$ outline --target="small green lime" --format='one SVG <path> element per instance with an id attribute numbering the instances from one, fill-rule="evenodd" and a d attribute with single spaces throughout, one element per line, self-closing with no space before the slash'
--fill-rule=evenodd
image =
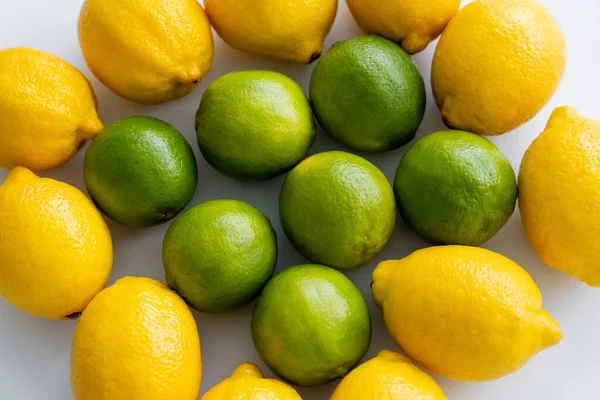
<path id="1" fill-rule="evenodd" d="M 396 149 L 412 140 L 423 119 L 426 103 L 426 96 L 424 82 L 417 68 L 407 53 L 395 43 L 378 36 L 360 36 L 349 40 L 336 43 L 322 58 L 315 67 L 310 83 L 310 98 L 317 120 L 327 134 L 339 142 L 355 150 L 372 152 Z"/>
<path id="2" fill-rule="evenodd" d="M 281 378 L 293 384 L 301 386 L 314 386 L 321 385 L 343 376 L 359 363 L 368 350 L 371 339 L 371 321 L 367 304 L 357 287 L 342 273 L 325 266 L 310 264 L 288 268 L 274 277 L 267 285 L 260 296 L 253 312 L 251 328 L 254 345 L 263 361 Z"/>
<path id="3" fill-rule="evenodd" d="M 166 273 L 167 283 L 185 299 L 187 303 L 199 311 L 211 313 L 225 312 L 248 303 L 258 295 L 273 273 L 277 260 L 277 246 L 276 235 L 268 218 L 251 205 L 238 200 L 220 199 L 201 203 L 191 208 L 176 219 L 167 232 L 163 244 L 163 263 Z"/>
<path id="4" fill-rule="evenodd" d="M 366 263 L 383 250 L 395 228 L 396 216 L 395 202 L 393 191 L 387 179 L 379 169 L 365 159 L 355 155 L 338 151 L 333 151 L 314 155 L 306 159 L 290 172 L 282 188 L 280 196 L 280 217 L 284 231 L 296 249 L 310 261 L 340 269 L 354 268 Z"/>
<path id="5" fill-rule="evenodd" d="M 242 71 L 225 75 L 213 82 L 204 93 L 196 117 L 197 136 L 200 149 L 207 162 L 222 173 L 240 180 L 265 180 L 281 174 L 291 169 L 304 158 L 315 139 L 316 127 L 309 101 L 303 91 L 294 81 L 279 73 L 268 71 Z"/>
<path id="6" fill-rule="evenodd" d="M 492 142 L 475 134 L 454 130 L 445 130 L 428 135 L 416 142 L 405 154 L 399 164 L 395 178 L 394 189 L 400 213 L 408 226 L 427 241 L 433 244 L 452 244 L 478 246 L 492 238 L 506 223 L 514 211 L 517 195 L 517 185 L 514 171 L 508 160 Z"/>
<path id="7" fill-rule="evenodd" d="M 116 122 L 106 127 L 91 144 L 86 152 L 84 164 L 84 176 L 86 187 L 91 197 L 100 210 L 110 218 L 123 225 L 134 227 L 147 227 L 167 221 L 177 215 L 191 200 L 197 187 L 197 171 L 196 160 L 190 145 L 177 129 L 165 122 L 151 117 L 129 117 Z"/>

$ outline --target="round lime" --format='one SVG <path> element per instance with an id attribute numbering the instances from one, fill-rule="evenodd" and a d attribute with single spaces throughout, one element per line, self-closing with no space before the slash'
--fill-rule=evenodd
<path id="1" fill-rule="evenodd" d="M 359 363 L 369 348 L 371 337 L 371 322 L 367 304 L 356 286 L 342 273 L 324 266 L 311 264 L 291 267 L 276 275 L 267 285 L 260 296 L 253 312 L 251 325 L 253 342 L 263 361 L 279 376 L 290 383 L 301 386 L 314 386 L 323 384 L 343 376 Z"/>
<path id="2" fill-rule="evenodd" d="M 475 134 L 454 130 L 447 130 L 431 134 L 419 140 L 405 153 L 399 164 L 395 178 L 394 189 L 400 213 L 408 226 L 427 241 L 433 244 L 453 244 L 478 246 L 492 238 L 505 224 L 513 213 L 517 197 L 517 186 L 515 174 L 508 160 L 492 142 Z"/>

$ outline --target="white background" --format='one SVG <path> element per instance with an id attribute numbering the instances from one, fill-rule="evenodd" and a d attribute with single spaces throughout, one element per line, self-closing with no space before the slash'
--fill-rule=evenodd
<path id="1" fill-rule="evenodd" d="M 172 123 L 184 133 L 195 149 L 199 167 L 199 186 L 192 205 L 208 199 L 231 197 L 250 202 L 270 217 L 277 231 L 280 249 L 279 270 L 305 261 L 290 245 L 281 230 L 278 218 L 277 199 L 283 177 L 262 183 L 240 183 L 221 175 L 208 166 L 197 150 L 193 120 L 202 92 L 211 81 L 228 72 L 245 69 L 270 69 L 285 73 L 307 88 L 312 67 L 271 61 L 240 53 L 227 46 L 215 35 L 216 53 L 213 68 L 197 90 L 186 98 L 160 107 L 144 107 L 126 101 L 111 93 L 91 75 L 84 62 L 78 45 L 76 29 L 81 0 L 0 0 L 0 48 L 28 46 L 52 52 L 78 67 L 91 80 L 99 98 L 101 119 L 107 124 L 123 117 L 134 115 L 152 115 Z M 529 246 L 517 212 L 500 233 L 485 246 L 511 258 L 528 270 L 542 290 L 545 308 L 562 324 L 564 339 L 560 344 L 539 354 L 525 368 L 510 376 L 494 382 L 471 384 L 451 381 L 436 377 L 450 399 L 471 400 L 587 400 L 600 399 L 600 289 L 593 289 L 545 266 Z M 72 400 L 69 378 L 69 350 L 75 322 L 57 322 L 32 317 L 15 310 L 0 299 L 0 400 Z M 506 153 L 516 170 L 528 145 L 542 130 L 552 110 L 559 105 L 573 105 L 585 116 L 600 119 L 600 105 L 597 98 L 600 87 L 600 0 L 544 0 L 562 26 L 568 43 L 568 64 L 564 79 L 556 95 L 535 119 L 517 130 L 492 140 Z M 204 369 L 202 394 L 229 375 L 239 363 L 249 361 L 259 363 L 267 373 L 252 345 L 249 327 L 252 305 L 225 315 L 205 315 L 195 312 L 201 337 Z M 127 230 L 109 221 L 115 248 L 115 259 L 111 281 L 126 275 L 148 276 L 163 280 L 164 274 L 161 262 L 161 242 L 169 223 L 147 230 Z M 384 348 L 397 349 L 385 331 L 380 310 L 373 305 L 369 291 L 370 275 L 377 262 L 385 259 L 400 258 L 426 244 L 407 230 L 400 219 L 396 232 L 383 253 L 370 264 L 348 273 L 366 297 L 372 313 L 374 332 L 369 358 Z M 437 109 L 432 99 L 428 82 L 434 45 L 414 58 L 427 82 L 429 104 L 418 137 L 443 128 Z M 334 42 L 361 34 L 341 0 L 337 19 L 326 44 L 326 49 Z M 62 180 L 83 189 L 82 168 L 83 150 L 71 162 L 60 168 L 42 175 Z M 404 149 L 367 156 L 391 179 Z M 335 386 L 335 382 L 324 387 L 299 390 L 305 400 L 326 400 Z M 340 148 L 320 132 L 311 153 Z M 0 169 L 0 183 L 8 171 Z"/>

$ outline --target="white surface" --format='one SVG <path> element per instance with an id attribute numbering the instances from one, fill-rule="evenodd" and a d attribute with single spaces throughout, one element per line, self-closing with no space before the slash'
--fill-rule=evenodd
<path id="1" fill-rule="evenodd" d="M 1 0 L 0 5 L 0 47 L 29 46 L 52 52 L 77 66 L 91 79 L 99 97 L 101 118 L 107 124 L 126 116 L 144 114 L 164 119 L 179 128 L 193 145 L 197 155 L 200 173 L 198 190 L 192 205 L 204 200 L 225 197 L 237 198 L 253 204 L 270 217 L 277 230 L 280 249 L 278 270 L 305 261 L 290 245 L 281 230 L 278 218 L 277 199 L 283 177 L 264 183 L 240 183 L 223 176 L 208 166 L 197 150 L 193 125 L 194 114 L 203 90 L 210 82 L 227 72 L 244 69 L 272 69 L 287 74 L 306 88 L 313 67 L 269 61 L 240 53 L 230 48 L 215 35 L 216 51 L 213 69 L 196 91 L 186 98 L 160 107 L 142 107 L 119 98 L 94 79 L 84 63 L 77 41 L 76 24 L 81 0 Z M 545 308 L 563 325 L 564 338 L 561 344 L 538 355 L 525 368 L 510 376 L 494 382 L 471 384 L 450 381 L 437 377 L 449 399 L 524 400 L 585 400 L 600 399 L 600 289 L 593 289 L 545 266 L 529 246 L 517 212 L 501 232 L 485 246 L 510 257 L 529 271 L 543 292 Z M 0 299 L 0 400 L 72 400 L 69 378 L 69 350 L 75 322 L 57 322 L 30 317 L 13 309 Z M 525 150 L 534 137 L 542 130 L 551 111 L 558 105 L 573 105 L 585 116 L 600 119 L 600 108 L 596 97 L 600 87 L 600 55 L 598 48 L 600 5 L 599 0 L 544 0 L 562 26 L 568 43 L 568 65 L 565 77 L 554 99 L 536 118 L 516 131 L 492 140 L 506 153 L 516 170 Z M 202 394 L 226 377 L 240 362 L 251 361 L 263 366 L 252 345 L 249 327 L 252 305 L 228 314 L 211 316 L 195 312 L 202 341 L 204 371 Z M 161 260 L 161 243 L 168 224 L 147 230 L 127 230 L 109 221 L 115 245 L 115 259 L 111 282 L 125 275 L 140 275 L 163 279 Z M 395 234 L 384 252 L 373 263 L 348 273 L 368 300 L 375 326 L 369 357 L 384 348 L 397 349 L 385 330 L 380 311 L 372 303 L 369 291 L 370 275 L 378 260 L 402 257 L 426 244 L 406 229 L 400 219 Z M 342 0 L 337 19 L 327 42 L 327 48 L 335 41 L 350 38 L 360 33 Z M 67 165 L 43 175 L 59 179 L 81 188 L 83 151 Z M 392 179 L 403 150 L 366 156 Z M 418 138 L 443 127 L 428 87 L 429 101 L 424 123 L 419 130 Z M 326 400 L 334 388 L 335 382 L 323 387 L 299 391 L 306 400 Z M 434 45 L 414 58 L 427 82 Z M 312 153 L 340 147 L 320 132 Z M 7 171 L 0 169 L 0 181 L 4 180 Z"/>

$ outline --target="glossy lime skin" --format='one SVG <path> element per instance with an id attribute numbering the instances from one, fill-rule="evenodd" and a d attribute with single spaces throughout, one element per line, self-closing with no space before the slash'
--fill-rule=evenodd
<path id="1" fill-rule="evenodd" d="M 392 234 L 396 221 L 396 212 L 393 190 L 387 179 L 377 167 L 361 157 L 345 152 L 333 151 L 314 155 L 306 159 L 291 171 L 283 185 L 280 195 L 280 215 L 282 226 L 287 236 L 297 250 L 310 261 L 340 269 L 354 268 L 365 264 L 382 251 Z"/>
<path id="2" fill-rule="evenodd" d="M 196 190 L 198 178 L 196 160 L 190 145 L 176 128 L 164 121 L 149 117 L 140 116 L 122 119 L 106 127 L 90 145 L 85 155 L 84 168 L 85 185 L 92 199 L 101 211 L 111 219 L 125 226 L 141 228 L 160 224 L 175 217 L 191 200 Z"/>
<path id="3" fill-rule="evenodd" d="M 428 135 L 416 142 L 405 154 L 400 162 L 395 176 L 394 189 L 399 211 L 407 225 L 431 244 L 450 244 L 478 246 L 488 241 L 504 226 L 513 213 L 517 197 L 517 184 L 514 171 L 507 158 L 492 142 L 478 135 L 463 131 L 453 130 L 445 130 Z"/>
<path id="4" fill-rule="evenodd" d="M 203 202 L 189 209 L 176 219 L 167 232 L 163 242 L 163 263 L 166 273 L 167 283 L 194 308 L 202 312 L 213 313 L 225 312 L 248 303 L 256 297 L 271 277 L 277 261 L 277 239 L 269 219 L 253 206 L 241 201 L 229 199 L 220 199 Z"/>
<path id="5" fill-rule="evenodd" d="M 359 363 L 368 350 L 371 339 L 371 320 L 366 302 L 357 287 L 342 273 L 328 267 L 314 264 L 308 264 L 291 267 L 278 274 L 269 282 L 259 297 L 253 313 L 251 326 L 253 342 L 263 361 L 280 377 L 290 383 L 300 386 L 314 386 L 321 385 L 343 376 Z"/>
<path id="6" fill-rule="evenodd" d="M 355 150 L 367 152 L 385 151 L 395 149 L 411 141 L 423 119 L 426 103 L 426 96 L 423 78 L 408 54 L 396 44 L 378 36 L 360 36 L 349 40 L 336 43 L 318 62 L 311 77 L 309 93 L 314 112 L 320 125 L 327 134 L 337 141 Z"/>
<path id="7" fill-rule="evenodd" d="M 210 85 L 203 95 L 196 117 L 196 127 L 198 143 L 202 154 L 209 164 L 222 173 L 236 179 L 256 181 L 269 179 L 288 171 L 300 162 L 306 155 L 315 140 L 316 126 L 309 102 L 304 92 L 294 81 L 282 74 L 269 71 L 253 71 L 232 72 L 219 78 Z"/>

